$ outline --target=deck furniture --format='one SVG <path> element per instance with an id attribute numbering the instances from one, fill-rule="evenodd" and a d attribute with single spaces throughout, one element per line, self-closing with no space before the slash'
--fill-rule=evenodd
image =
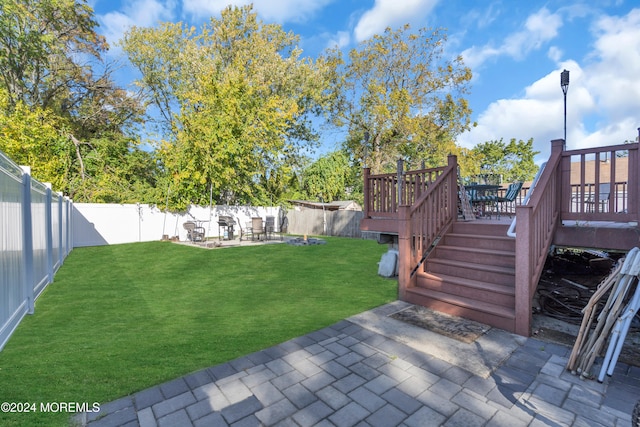
<path id="1" fill-rule="evenodd" d="M 267 240 L 271 237 L 275 230 L 275 218 L 272 216 L 267 216 L 265 222 L 265 235 L 266 233 Z"/>
<path id="2" fill-rule="evenodd" d="M 265 235 L 265 229 L 262 218 L 260 217 L 253 217 L 251 222 L 252 224 L 252 240 L 256 239 L 260 240 L 260 235 Z"/>
<path id="3" fill-rule="evenodd" d="M 593 193 L 586 198 L 585 203 L 588 208 L 588 212 L 605 212 L 605 206 L 608 207 L 608 203 L 610 196 L 611 190 L 611 186 L 609 182 L 605 183 L 600 183 L 598 189 L 598 194 Z"/>
<path id="4" fill-rule="evenodd" d="M 471 184 L 466 187 L 471 204 L 477 207 L 477 213 L 479 217 L 491 217 L 491 211 L 486 210 L 488 205 L 494 205 L 498 200 L 497 192 L 500 188 L 500 185 L 480 184 Z"/>
<path id="5" fill-rule="evenodd" d="M 199 242 L 204 241 L 205 233 L 205 228 L 192 221 L 188 221 L 183 224 L 184 229 L 187 231 L 187 239 L 193 242 Z"/>
<path id="6" fill-rule="evenodd" d="M 502 212 L 507 213 L 510 219 L 513 213 L 515 215 L 515 210 L 516 200 L 521 191 L 523 184 L 522 182 L 514 182 L 509 185 L 504 196 L 500 197 L 497 197 L 498 213 L 498 220 Z"/>
<path id="7" fill-rule="evenodd" d="M 236 223 L 238 227 L 239 232 L 238 236 L 240 241 L 244 240 L 243 239 L 247 240 L 247 239 L 251 234 L 252 233 L 251 222 L 245 222 L 245 227 L 242 226 L 242 223 L 238 217 L 236 217 Z"/>

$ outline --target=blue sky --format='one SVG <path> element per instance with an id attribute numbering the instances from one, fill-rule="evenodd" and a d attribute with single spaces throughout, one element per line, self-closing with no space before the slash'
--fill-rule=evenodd
<path id="1" fill-rule="evenodd" d="M 564 137 L 564 103 L 559 74 L 565 69 L 570 70 L 570 83 L 567 98 L 567 149 L 573 149 L 622 143 L 627 140 L 636 140 L 640 121 L 640 0 L 587 0 L 541 1 L 497 0 L 255 0 L 254 9 L 263 21 L 277 23 L 299 35 L 305 56 L 314 57 L 328 47 L 337 45 L 346 51 L 374 34 L 409 23 L 416 29 L 423 27 L 446 28 L 448 37 L 447 52 L 451 56 L 461 55 L 473 73 L 472 88 L 468 98 L 477 127 L 459 137 L 457 143 L 465 147 L 496 139 L 534 139 L 534 148 L 542 153 L 536 159 L 541 162 L 548 156 L 551 140 Z M 239 0 L 89 0 L 95 11 L 100 31 L 113 48 L 110 55 L 119 56 L 117 42 L 129 26 L 156 26 L 160 21 L 184 22 L 198 27 L 229 4 L 242 5 L 252 2 Z M 335 135 L 326 134 L 324 151 L 335 148 Z M 124 72 L 123 85 L 135 77 Z"/>

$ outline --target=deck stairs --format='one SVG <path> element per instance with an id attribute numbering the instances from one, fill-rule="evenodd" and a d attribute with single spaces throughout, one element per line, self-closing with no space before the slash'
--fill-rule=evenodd
<path id="1" fill-rule="evenodd" d="M 440 311 L 480 322 L 509 331 L 514 331 L 515 325 L 515 239 L 507 236 L 508 224 L 480 220 L 467 222 L 454 222 L 450 231 L 443 236 L 424 264 L 425 268 L 418 269 L 415 286 L 407 289 L 407 301 Z"/>

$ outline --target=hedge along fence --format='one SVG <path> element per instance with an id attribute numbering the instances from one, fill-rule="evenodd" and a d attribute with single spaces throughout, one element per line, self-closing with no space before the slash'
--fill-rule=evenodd
<path id="1" fill-rule="evenodd" d="M 0 340 L 0 351 L 25 315 L 33 313 L 35 301 L 48 284 L 52 282 L 54 275 L 72 248 L 72 235 L 71 218 L 72 202 L 67 198 L 53 192 L 50 186 L 31 178 L 29 168 L 19 166 L 9 159 L 4 153 L 0 152 Z"/>
<path id="2" fill-rule="evenodd" d="M 287 214 L 288 224 L 288 233 L 303 235 L 323 235 L 347 237 L 361 238 L 362 234 L 360 230 L 360 222 L 364 215 L 362 211 L 346 210 L 326 210 L 303 207 L 297 207 L 288 210 Z"/>

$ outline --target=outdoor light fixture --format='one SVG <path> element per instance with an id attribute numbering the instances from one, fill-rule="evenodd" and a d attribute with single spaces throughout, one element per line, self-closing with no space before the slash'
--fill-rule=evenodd
<path id="1" fill-rule="evenodd" d="M 566 145 L 566 105 L 567 95 L 569 83 L 569 71 L 565 69 L 561 74 L 561 86 L 564 97 L 564 135 L 565 147 Z"/>

